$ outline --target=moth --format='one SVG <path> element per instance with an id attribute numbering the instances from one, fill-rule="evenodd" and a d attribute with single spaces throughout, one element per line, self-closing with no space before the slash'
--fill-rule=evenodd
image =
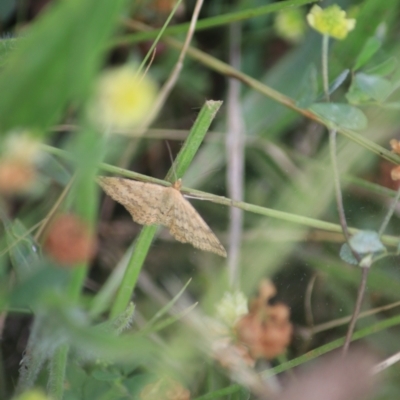
<path id="1" fill-rule="evenodd" d="M 101 177 L 96 178 L 98 182 L 104 191 L 113 199 L 124 206 L 131 215 L 134 221 L 143 225 L 162 225 L 168 228 L 172 236 L 179 241 L 185 243 L 189 243 L 198 249 L 215 253 L 223 257 L 227 256 L 226 251 L 218 239 L 206 223 L 189 202 L 185 199 L 180 191 L 181 187 L 181 179 L 177 180 L 171 187 L 165 187 L 157 184 L 141 182 L 128 179 L 112 177 Z"/>

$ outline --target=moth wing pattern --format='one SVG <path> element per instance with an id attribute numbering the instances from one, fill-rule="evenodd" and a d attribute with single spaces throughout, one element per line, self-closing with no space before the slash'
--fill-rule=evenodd
<path id="1" fill-rule="evenodd" d="M 175 186 L 171 187 L 166 187 L 151 183 L 140 182 L 128 179 L 111 177 L 98 177 L 97 181 L 106 193 L 113 199 L 124 206 L 131 215 L 134 221 L 143 225 L 163 225 L 169 228 L 171 235 L 175 237 L 178 241 L 191 244 L 198 249 L 215 253 L 226 258 L 226 251 L 215 235 L 203 219 Z"/>
<path id="2" fill-rule="evenodd" d="M 164 192 L 166 188 L 156 184 L 140 182 L 128 179 L 109 177 L 98 177 L 97 181 L 105 192 L 114 200 L 123 205 L 131 215 L 134 221 L 143 225 L 152 225 L 156 224 L 165 225 L 166 219 L 162 211 L 163 205 Z"/>
<path id="3" fill-rule="evenodd" d="M 183 196 L 178 190 L 174 189 L 177 201 L 175 201 L 173 210 L 174 216 L 170 225 L 169 226 L 170 232 L 179 242 L 188 243 L 201 250 L 215 253 L 223 257 L 227 256 L 226 251 L 218 239 L 206 223 L 194 208 Z"/>

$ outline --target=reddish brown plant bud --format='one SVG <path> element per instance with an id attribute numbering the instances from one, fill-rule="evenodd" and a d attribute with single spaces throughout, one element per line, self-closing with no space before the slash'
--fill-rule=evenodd
<path id="1" fill-rule="evenodd" d="M 86 262 L 92 258 L 96 250 L 96 240 L 86 224 L 78 216 L 71 214 L 64 214 L 56 217 L 47 231 L 43 245 L 44 249 L 49 256 L 60 264 L 71 265 Z"/>

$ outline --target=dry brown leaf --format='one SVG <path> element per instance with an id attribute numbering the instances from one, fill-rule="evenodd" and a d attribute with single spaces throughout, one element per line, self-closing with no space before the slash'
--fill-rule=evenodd
<path id="1" fill-rule="evenodd" d="M 166 187 L 151 183 L 140 182 L 128 179 L 107 177 L 98 177 L 98 182 L 103 189 L 108 195 L 127 209 L 135 222 L 144 225 L 163 225 L 169 228 L 170 232 L 178 241 L 191 244 L 195 247 L 205 251 L 213 252 L 221 256 L 226 257 L 226 251 L 222 245 L 209 227 L 189 202 L 183 196 L 180 191 L 181 184 L 180 179 L 170 187 Z"/>

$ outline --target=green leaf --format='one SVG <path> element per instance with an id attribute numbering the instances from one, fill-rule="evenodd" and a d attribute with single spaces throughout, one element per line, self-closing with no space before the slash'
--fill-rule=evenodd
<path id="1" fill-rule="evenodd" d="M 47 264 L 48 265 L 41 266 L 35 265 L 32 273 L 13 289 L 10 295 L 10 306 L 18 308 L 19 307 L 23 308 L 26 307 L 32 309 L 41 304 L 42 300 L 45 301 L 49 294 L 55 290 L 60 290 L 61 287 L 65 286 L 66 282 L 68 281 L 69 271 L 55 268 Z"/>
<path id="2" fill-rule="evenodd" d="M 76 107 L 87 97 L 96 73 L 100 66 L 106 43 L 122 9 L 125 0 L 102 1 L 92 0 L 69 0 L 53 2 L 30 27 L 23 38 L 19 39 L 17 48 L 9 57 L 0 77 L 0 93 L 7 94 L 0 97 L 0 129 L 4 132 L 16 127 L 43 128 L 55 123 L 68 104 L 73 102 Z"/>
<path id="3" fill-rule="evenodd" d="M 10 55 L 15 48 L 16 44 L 16 39 L 10 37 L 8 38 L 4 38 L 0 40 L 0 68 L 3 68 L 6 64 L 8 60 Z"/>
<path id="4" fill-rule="evenodd" d="M 345 69 L 342 73 L 340 73 L 338 77 L 332 82 L 329 88 L 329 94 L 332 94 L 337 88 L 341 86 L 341 84 L 345 81 L 348 76 L 350 72 L 350 70 L 349 69 Z"/>
<path id="5" fill-rule="evenodd" d="M 394 102 L 392 103 L 385 103 L 380 106 L 383 108 L 396 110 L 400 110 L 400 102 Z"/>
<path id="6" fill-rule="evenodd" d="M 131 396 L 134 398 L 138 397 L 140 392 L 144 389 L 145 386 L 156 380 L 155 376 L 151 374 L 147 373 L 142 373 L 144 374 L 138 374 L 134 376 L 123 381 L 123 385 L 127 388 Z"/>
<path id="7" fill-rule="evenodd" d="M 364 92 L 357 84 L 357 83 L 355 79 L 353 79 L 353 80 L 348 91 L 345 96 L 349 103 L 354 105 L 358 105 L 367 104 L 367 103 L 371 102 L 371 98 L 369 94 Z"/>
<path id="8" fill-rule="evenodd" d="M 301 95 L 295 104 L 301 108 L 307 108 L 314 102 L 322 100 L 326 95 L 323 93 L 318 94 L 317 73 L 314 65 L 312 65 L 308 70 L 304 79 L 302 82 L 300 91 Z M 349 74 L 350 70 L 346 69 L 335 78 L 329 87 L 329 94 L 331 94 L 345 81 Z"/>
<path id="9" fill-rule="evenodd" d="M 215 116 L 222 104 L 222 101 L 209 100 L 205 102 L 190 132 L 167 175 L 165 179 L 172 183 L 177 178 L 182 178 L 191 163 L 205 136 Z M 111 317 L 114 317 L 121 313 L 128 305 L 139 274 L 150 247 L 152 241 L 157 230 L 157 226 L 145 226 L 142 230 L 136 242 L 136 246 L 133 252 L 125 273 L 124 277 L 111 311 Z"/>
<path id="10" fill-rule="evenodd" d="M 363 47 L 356 60 L 355 65 L 353 69 L 354 71 L 357 70 L 368 62 L 372 57 L 379 49 L 381 46 L 381 42 L 378 38 L 374 37 L 370 37 L 365 43 Z"/>
<path id="11" fill-rule="evenodd" d="M 40 260 L 39 251 L 39 247 L 30 234 L 30 233 L 22 223 L 18 219 L 13 222 L 8 221 L 7 219 L 3 218 L 3 222 L 6 230 L 7 243 L 11 261 L 17 275 L 20 280 L 31 274 L 35 269 Z"/>
<path id="12" fill-rule="evenodd" d="M 340 252 L 339 254 L 341 259 L 346 262 L 353 265 L 357 265 L 358 263 L 357 259 L 354 256 L 348 244 L 346 243 L 344 243 L 341 247 Z"/>
<path id="13" fill-rule="evenodd" d="M 300 95 L 297 101 L 296 100 L 296 105 L 301 108 L 308 108 L 312 103 L 316 101 L 318 91 L 317 74 L 317 70 L 314 64 L 313 64 L 308 67 L 304 76 L 300 84 L 300 89 L 299 91 Z"/>
<path id="14" fill-rule="evenodd" d="M 370 75 L 362 73 L 357 73 L 354 79 L 354 83 L 360 90 L 366 94 L 371 98 L 379 102 L 385 101 L 388 96 L 392 93 L 393 88 L 393 84 L 388 80 L 379 76 Z"/>
<path id="15" fill-rule="evenodd" d="M 168 317 L 159 322 L 154 324 L 149 327 L 147 327 L 147 326 L 140 331 L 140 335 L 144 335 L 150 333 L 156 332 L 165 328 L 181 319 L 193 310 L 198 304 L 199 303 L 194 303 L 194 304 L 190 306 L 174 316 Z"/>
<path id="16" fill-rule="evenodd" d="M 374 253 L 381 252 L 386 250 L 385 246 L 383 245 L 377 232 L 373 231 L 368 231 L 367 230 L 358 232 L 353 236 L 351 238 L 349 242 L 354 251 L 360 254 Z"/>
<path id="17" fill-rule="evenodd" d="M 105 368 L 106 367 L 101 367 L 94 368 L 92 372 L 91 371 L 91 376 L 100 381 L 113 381 L 117 380 L 121 378 L 121 373 L 114 367 Z"/>
<path id="18" fill-rule="evenodd" d="M 348 129 L 361 130 L 366 128 L 368 123 L 367 119 L 363 112 L 357 108 L 347 104 L 341 103 L 314 103 L 309 109 L 320 117 L 328 122 L 332 122 L 333 124 L 342 128 Z"/>
<path id="19" fill-rule="evenodd" d="M 53 156 L 48 153 L 39 167 L 39 171 L 40 171 L 42 175 L 49 177 L 52 181 L 56 182 L 62 187 L 66 186 L 73 176 L 71 174 L 60 161 Z"/>
<path id="20" fill-rule="evenodd" d="M 398 66 L 398 62 L 396 58 L 395 57 L 391 57 L 379 64 L 366 70 L 365 71 L 366 74 L 373 75 L 382 76 L 386 76 L 392 73 Z"/>
<path id="21" fill-rule="evenodd" d="M 147 323 L 143 329 L 147 329 L 150 327 L 158 320 L 169 311 L 182 295 L 190 283 L 192 279 L 189 279 L 188 281 L 172 300 L 171 300 L 156 313 Z"/>

